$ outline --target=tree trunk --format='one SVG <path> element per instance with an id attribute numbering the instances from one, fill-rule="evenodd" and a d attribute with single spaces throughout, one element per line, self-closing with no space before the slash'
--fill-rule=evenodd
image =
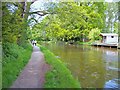
<path id="1" fill-rule="evenodd" d="M 28 16 L 30 15 L 28 15 L 30 8 L 30 4 L 31 6 L 32 2 L 20 2 L 21 6 L 20 10 L 21 8 L 21 18 L 23 18 L 23 23 L 24 21 L 23 25 L 23 29 L 20 31 L 18 32 L 22 35 L 21 36 L 20 38 L 19 36 L 17 41 L 19 42 L 16 42 L 20 45 L 24 43 L 25 43 L 25 42 L 27 38 L 27 33 L 26 35 L 27 30 L 28 22 L 27 24 Z"/>

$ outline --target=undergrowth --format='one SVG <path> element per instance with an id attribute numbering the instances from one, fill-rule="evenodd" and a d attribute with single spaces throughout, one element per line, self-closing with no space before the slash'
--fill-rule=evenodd
<path id="1" fill-rule="evenodd" d="M 2 88 L 7 88 L 11 86 L 13 82 L 17 79 L 18 76 L 23 69 L 24 67 L 27 63 L 30 58 L 32 52 L 32 48 L 30 44 L 28 44 L 28 43 L 23 46 L 25 47 L 22 47 L 12 43 L 6 43 L 3 45 L 3 49 L 2 62 Z"/>

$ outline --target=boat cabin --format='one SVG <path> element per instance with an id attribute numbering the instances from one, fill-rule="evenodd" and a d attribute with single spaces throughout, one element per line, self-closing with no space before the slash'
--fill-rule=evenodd
<path id="1" fill-rule="evenodd" d="M 114 33 L 101 33 L 100 36 L 102 36 L 102 41 L 100 42 L 105 43 L 111 43 L 115 44 L 118 43 L 118 34 Z"/>

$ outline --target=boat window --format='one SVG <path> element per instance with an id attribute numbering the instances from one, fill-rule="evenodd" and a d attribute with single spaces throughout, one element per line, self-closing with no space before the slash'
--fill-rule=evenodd
<path id="1" fill-rule="evenodd" d="M 106 36 L 104 36 L 104 39 L 106 39 Z"/>
<path id="2" fill-rule="evenodd" d="M 111 38 L 114 38 L 114 36 L 111 36 Z"/>

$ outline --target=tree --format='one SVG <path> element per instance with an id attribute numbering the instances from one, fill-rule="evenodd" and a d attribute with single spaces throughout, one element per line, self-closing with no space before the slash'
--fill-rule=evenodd
<path id="1" fill-rule="evenodd" d="M 40 24 L 41 29 L 40 27 L 39 30 L 45 30 L 46 34 L 46 37 L 50 39 L 65 40 L 65 41 L 72 40 L 79 40 L 81 36 L 81 40 L 82 39 L 86 37 L 86 39 L 88 35 L 91 30 L 91 29 L 95 28 L 99 28 L 100 29 L 104 28 L 103 17 L 104 19 L 104 3 L 99 3 L 101 4 L 95 3 L 85 3 L 67 2 L 59 2 L 61 3 L 57 3 L 57 5 L 52 3 L 52 6 L 55 5 L 52 8 L 49 4 L 50 8 L 47 7 L 49 11 L 50 12 L 54 12 L 54 14 L 51 14 L 45 17 L 41 23 L 37 24 L 38 27 Z M 34 27 L 33 30 L 34 32 Z M 99 11 L 98 9 L 99 7 Z"/>
<path id="2" fill-rule="evenodd" d="M 99 35 L 100 35 L 101 31 L 100 29 L 96 28 L 92 29 L 89 33 L 89 34 L 88 38 L 92 41 L 98 40 L 101 39 Z"/>
<path id="3" fill-rule="evenodd" d="M 106 12 L 105 10 L 106 16 L 106 24 L 105 22 L 106 28 L 105 26 L 104 32 L 112 32 L 110 33 L 114 32 L 114 22 L 115 24 L 118 19 L 118 2 L 109 2 L 107 3 L 106 4 Z"/>
<path id="4" fill-rule="evenodd" d="M 27 34 L 27 30 L 30 30 L 26 28 L 30 27 L 28 25 L 31 19 L 29 20 L 28 21 L 28 16 L 35 14 L 37 14 L 41 16 L 48 14 L 48 12 L 46 11 L 39 11 L 33 12 L 35 11 L 30 12 L 30 7 L 36 0 L 31 1 L 33 2 L 2 2 L 2 30 L 3 30 L 2 34 L 3 38 L 2 41 L 3 43 L 10 42 L 12 43 L 13 42 L 18 44 L 21 45 L 28 39 Z"/>

